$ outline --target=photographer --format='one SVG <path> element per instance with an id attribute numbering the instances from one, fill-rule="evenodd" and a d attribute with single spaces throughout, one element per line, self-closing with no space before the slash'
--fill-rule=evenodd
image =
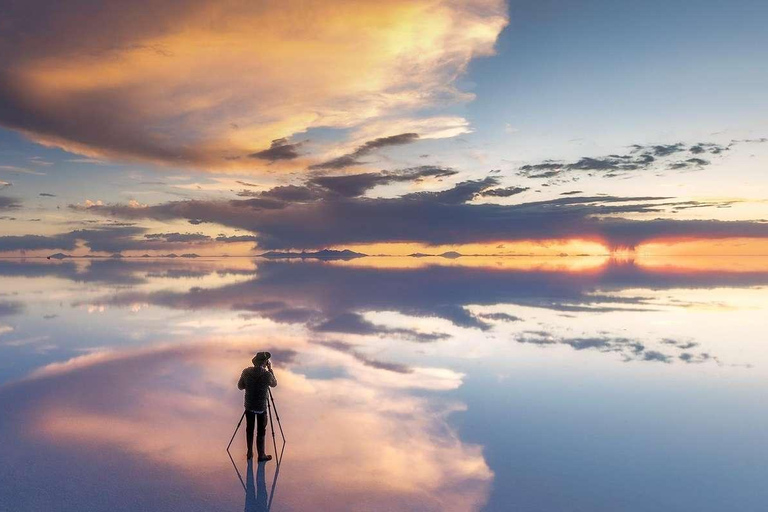
<path id="1" fill-rule="evenodd" d="M 269 391 L 269 387 L 277 387 L 277 381 L 272 370 L 270 360 L 271 354 L 267 352 L 258 352 L 252 360 L 253 366 L 243 370 L 238 383 L 238 388 L 245 391 L 244 405 L 245 409 L 246 424 L 247 458 L 252 460 L 253 454 L 254 423 L 257 427 L 257 453 L 259 462 L 272 460 L 272 456 L 265 453 L 265 440 Z"/>

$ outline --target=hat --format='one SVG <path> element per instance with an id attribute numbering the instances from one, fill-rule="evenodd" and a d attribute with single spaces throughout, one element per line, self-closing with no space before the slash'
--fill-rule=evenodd
<path id="1" fill-rule="evenodd" d="M 271 353 L 269 352 L 259 352 L 253 357 L 252 361 L 254 365 L 260 365 L 271 357 Z"/>

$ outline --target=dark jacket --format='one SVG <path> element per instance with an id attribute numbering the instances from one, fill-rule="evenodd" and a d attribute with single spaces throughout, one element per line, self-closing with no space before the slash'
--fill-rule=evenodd
<path id="1" fill-rule="evenodd" d="M 268 391 L 269 387 L 273 387 L 277 386 L 277 381 L 272 372 L 269 371 L 263 367 L 252 366 L 243 370 L 238 383 L 238 388 L 245 391 L 244 405 L 246 409 L 254 411 L 266 411 L 267 407 Z"/>

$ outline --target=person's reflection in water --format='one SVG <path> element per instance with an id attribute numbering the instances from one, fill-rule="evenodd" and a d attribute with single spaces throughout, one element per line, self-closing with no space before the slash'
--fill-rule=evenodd
<path id="1" fill-rule="evenodd" d="M 265 462 L 258 463 L 256 475 L 256 482 L 254 483 L 253 461 L 248 459 L 247 470 L 247 477 L 245 507 L 245 512 L 265 512 L 269 510 L 265 473 Z"/>

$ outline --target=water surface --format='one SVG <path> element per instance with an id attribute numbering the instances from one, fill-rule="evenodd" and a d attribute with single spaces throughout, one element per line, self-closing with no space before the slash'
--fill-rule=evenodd
<path id="1" fill-rule="evenodd" d="M 763 258 L 620 260 L 604 258 L 364 258 L 349 262 L 200 259 L 0 260 L 0 510 L 192 510 L 413 510 L 758 511 L 768 499 L 768 415 L 764 408 L 768 361 L 764 334 L 768 328 L 768 263 Z M 235 386 L 241 370 L 257 350 L 272 350 L 279 383 L 274 395 L 288 439 L 276 483 L 274 464 L 246 466 L 242 434 L 234 441 L 231 461 L 224 449 L 241 413 L 242 396 Z"/>

